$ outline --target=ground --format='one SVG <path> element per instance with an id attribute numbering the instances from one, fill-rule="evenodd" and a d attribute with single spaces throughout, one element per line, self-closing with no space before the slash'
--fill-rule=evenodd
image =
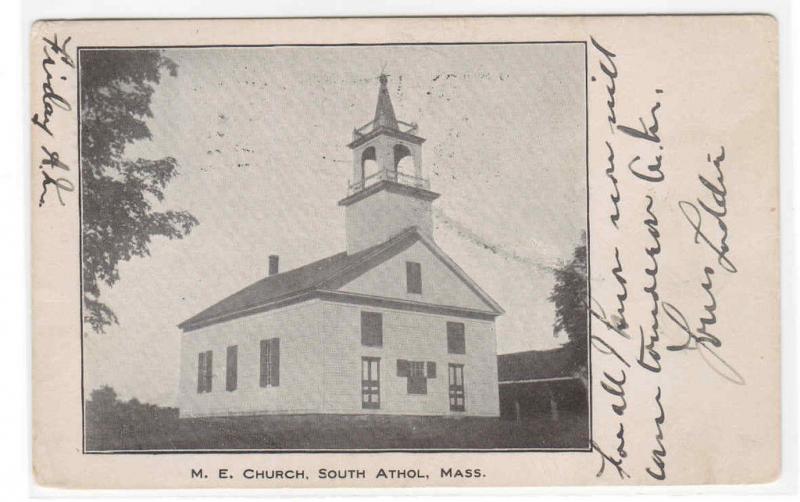
<path id="1" fill-rule="evenodd" d="M 426 449 L 564 448 L 587 449 L 589 441 L 586 415 L 562 413 L 555 422 L 549 414 L 542 414 L 517 421 L 495 418 L 459 417 L 412 417 L 377 415 L 268 415 L 264 416 L 179 419 L 175 409 L 161 408 L 157 415 L 148 414 L 148 418 L 115 415 L 112 420 L 92 414 L 87 406 L 86 451 L 129 450 L 162 450 L 201 449 L 206 450 L 267 449 L 401 449 L 405 450 Z"/>

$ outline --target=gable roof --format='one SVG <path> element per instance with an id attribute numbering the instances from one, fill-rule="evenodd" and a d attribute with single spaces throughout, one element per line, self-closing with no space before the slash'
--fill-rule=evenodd
<path id="1" fill-rule="evenodd" d="M 504 313 L 503 309 L 470 279 L 431 239 L 420 233 L 417 227 L 410 227 L 382 243 L 353 254 L 342 252 L 289 271 L 264 278 L 225 298 L 178 325 L 183 331 L 188 331 L 243 315 L 259 312 L 305 299 L 309 293 L 334 291 L 367 271 L 408 248 L 416 242 L 421 241 L 477 295 L 487 304 L 487 314 L 495 316 Z"/>
<path id="2" fill-rule="evenodd" d="M 573 376 L 573 353 L 567 348 L 562 347 L 556 349 L 541 351 L 534 350 L 497 355 L 498 382 L 513 382 L 561 378 Z"/>

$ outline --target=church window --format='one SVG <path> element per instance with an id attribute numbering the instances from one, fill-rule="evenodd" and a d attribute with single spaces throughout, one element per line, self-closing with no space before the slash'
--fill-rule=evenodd
<path id="1" fill-rule="evenodd" d="M 422 293 L 422 288 L 421 267 L 420 263 L 414 262 L 406 262 L 407 293 L 420 294 Z"/>
<path id="2" fill-rule="evenodd" d="M 381 347 L 383 331 L 382 326 L 382 314 L 374 312 L 361 312 L 361 342 L 363 346 Z"/>
<path id="3" fill-rule="evenodd" d="M 448 353 L 453 354 L 465 354 L 465 327 L 463 323 L 457 322 L 447 322 L 447 345 Z"/>

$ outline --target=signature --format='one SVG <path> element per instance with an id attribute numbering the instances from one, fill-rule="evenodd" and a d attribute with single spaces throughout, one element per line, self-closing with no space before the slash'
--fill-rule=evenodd
<path id="1" fill-rule="evenodd" d="M 689 325 L 688 321 L 681 311 L 668 302 L 662 302 L 662 306 L 667 317 L 674 322 L 687 337 L 686 343 L 678 346 L 668 346 L 666 350 L 675 351 L 697 351 L 708 366 L 716 373 L 725 379 L 738 385 L 745 385 L 746 382 L 744 378 L 733 366 L 720 356 L 714 348 L 709 346 L 707 341 L 695 334 Z"/>
<path id="2" fill-rule="evenodd" d="M 701 175 L 697 177 L 710 196 L 712 202 L 707 202 L 699 197 L 696 204 L 686 201 L 680 201 L 679 206 L 686 220 L 694 231 L 693 237 L 695 245 L 702 243 L 711 250 L 718 266 L 724 271 L 733 274 L 738 271 L 730 256 L 732 250 L 728 243 L 729 231 L 724 219 L 727 214 L 727 194 L 722 167 L 725 159 L 725 149 L 722 145 L 719 154 L 714 157 L 708 154 L 706 159 L 714 168 L 716 183 Z M 686 338 L 683 344 L 667 346 L 668 351 L 697 351 L 712 370 L 730 382 L 740 385 L 746 384 L 743 376 L 716 351 L 723 345 L 722 338 L 712 332 L 717 323 L 717 311 L 719 307 L 714 290 L 714 278 L 717 272 L 714 264 L 703 266 L 703 279 L 700 284 L 701 289 L 705 292 L 706 302 L 703 306 L 704 314 L 698 320 L 698 327 L 693 329 L 683 312 L 669 302 L 663 302 L 662 306 L 667 316 Z M 718 241 L 713 241 L 703 226 L 703 214 L 712 216 L 719 234 Z"/>
<path id="3" fill-rule="evenodd" d="M 679 201 L 679 206 L 685 218 L 694 231 L 694 241 L 697 245 L 702 240 L 715 254 L 718 263 L 722 268 L 731 273 L 736 273 L 738 270 L 729 257 L 730 247 L 727 242 L 728 236 L 728 229 L 724 219 L 727 214 L 727 192 L 721 166 L 725 158 L 725 150 L 723 145 L 720 149 L 720 154 L 712 159 L 710 153 L 707 157 L 708 162 L 714 166 L 717 174 L 716 184 L 710 181 L 702 175 L 698 176 L 701 183 L 709 192 L 716 207 L 712 208 L 708 203 L 698 198 L 697 205 L 688 201 Z M 702 227 L 703 213 L 711 216 L 722 234 L 718 244 L 713 243 Z M 703 211 L 698 210 L 698 205 Z"/>

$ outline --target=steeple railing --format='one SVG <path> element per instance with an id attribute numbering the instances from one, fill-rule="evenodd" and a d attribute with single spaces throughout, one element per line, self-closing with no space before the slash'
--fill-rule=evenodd
<path id="1" fill-rule="evenodd" d="M 391 181 L 405 185 L 427 190 L 431 189 L 429 179 L 387 169 L 376 171 L 372 174 L 354 182 L 348 182 L 348 196 L 354 194 L 382 181 Z"/>
<path id="2" fill-rule="evenodd" d="M 359 128 L 353 130 L 353 141 L 364 137 L 375 129 L 376 120 L 373 120 Z M 408 123 L 397 119 L 398 128 L 397 129 L 400 133 L 415 135 L 418 131 L 418 125 L 414 123 Z"/>

